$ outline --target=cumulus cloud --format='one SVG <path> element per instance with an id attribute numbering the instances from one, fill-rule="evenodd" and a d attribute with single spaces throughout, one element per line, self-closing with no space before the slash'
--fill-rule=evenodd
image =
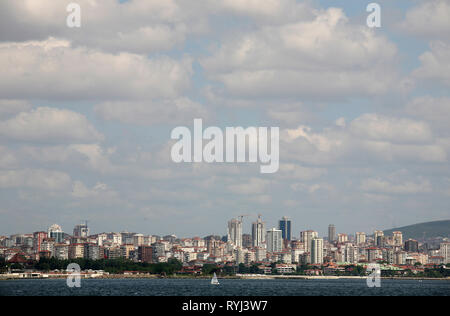
<path id="1" fill-rule="evenodd" d="M 444 132 L 449 133 L 450 111 L 450 97 L 439 97 L 426 96 L 415 98 L 408 103 L 405 108 L 405 112 L 409 115 L 429 122 L 432 128 L 437 128 L 440 132 Z"/>
<path id="2" fill-rule="evenodd" d="M 252 178 L 242 183 L 238 183 L 232 184 L 228 186 L 229 191 L 230 191 L 237 194 L 246 195 L 260 195 L 266 191 L 270 183 L 270 181 L 264 179 L 258 178 Z"/>
<path id="3" fill-rule="evenodd" d="M 322 99 L 343 98 L 350 96 L 377 95 L 386 93 L 395 86 L 399 87 L 399 79 L 394 70 L 397 50 L 394 44 L 366 27 L 350 24 L 342 10 L 334 8 L 316 12 L 315 20 L 303 21 L 274 26 L 263 26 L 253 32 L 244 33 L 224 42 L 212 55 L 200 60 L 210 79 L 221 82 L 228 93 L 235 97 L 282 97 L 297 96 Z"/>
<path id="4" fill-rule="evenodd" d="M 265 24 L 274 24 L 285 23 L 289 21 L 312 19 L 312 9 L 308 3 L 299 3 L 294 0 L 268 0 L 263 2 L 256 0 L 231 0 L 215 1 L 208 1 L 216 8 L 215 11 L 228 11 L 239 16 L 245 16 L 253 18 L 255 22 Z"/>
<path id="5" fill-rule="evenodd" d="M 15 154 L 9 148 L 4 146 L 0 146 L 0 168 L 4 168 L 5 169 L 15 167 L 17 164 L 17 158 Z"/>
<path id="6" fill-rule="evenodd" d="M 99 104 L 95 106 L 95 111 L 98 116 L 105 120 L 115 120 L 123 123 L 143 125 L 160 124 L 168 123 L 175 124 L 190 122 L 195 118 L 207 119 L 209 115 L 207 109 L 201 104 L 193 101 L 187 98 L 177 98 L 179 99 L 142 101 L 128 102 L 107 102 Z"/>
<path id="7" fill-rule="evenodd" d="M 75 1 L 81 6 L 81 28 L 75 30 L 65 26 L 67 15 L 66 8 L 68 3 L 49 0 L 25 0 L 23 1 L 1 1 L 0 6 L 0 40 L 11 41 L 42 40 L 50 36 L 67 38 L 73 41 L 75 46 L 87 46 L 113 52 L 126 51 L 145 54 L 157 51 L 168 50 L 182 44 L 188 34 L 204 31 L 206 23 L 204 10 L 197 11 L 192 8 L 184 1 L 170 0 L 166 1 L 150 0 L 135 0 L 122 3 L 115 0 L 103 0 L 100 5 L 97 1 L 85 0 Z"/>
<path id="8" fill-rule="evenodd" d="M 393 118 L 371 113 L 362 115 L 351 122 L 350 129 L 352 133 L 366 139 L 388 141 L 394 143 L 416 143 L 429 142 L 433 136 L 430 127 L 424 122 L 403 118 Z"/>
<path id="9" fill-rule="evenodd" d="M 421 66 L 417 69 L 413 71 L 412 75 L 416 79 L 424 81 L 438 82 L 446 87 L 450 87 L 450 43 L 439 41 L 430 43 L 430 50 L 421 55 L 419 58 L 421 62 Z"/>
<path id="10" fill-rule="evenodd" d="M 343 162 L 347 159 L 354 161 L 394 161 L 443 162 L 447 161 L 446 145 L 441 143 L 439 139 L 435 137 L 426 123 L 410 119 L 396 118 L 375 114 L 365 114 L 346 124 L 340 124 L 326 128 L 320 133 L 314 132 L 309 126 L 300 126 L 296 129 L 286 129 L 281 131 L 280 157 L 312 164 L 329 164 Z"/>
<path id="11" fill-rule="evenodd" d="M 9 117 L 21 112 L 31 110 L 32 106 L 30 102 L 25 100 L 10 100 L 0 99 L 0 119 L 8 118 Z"/>
<path id="12" fill-rule="evenodd" d="M 0 187 L 5 189 L 8 188 L 23 188 L 40 190 L 57 191 L 64 190 L 70 187 L 71 183 L 71 178 L 68 174 L 59 171 L 39 169 L 20 169 L 18 170 L 0 170 Z"/>
<path id="13" fill-rule="evenodd" d="M 428 1 L 423 1 L 418 5 L 407 11 L 404 22 L 403 20 L 400 25 L 403 30 L 409 33 L 429 39 L 450 39 L 450 21 L 448 17 L 450 16 L 450 3 L 446 0 L 426 0 Z"/>
<path id="14" fill-rule="evenodd" d="M 414 182 L 410 181 L 398 183 L 393 183 L 384 179 L 378 178 L 370 178 L 363 181 L 361 188 L 365 191 L 378 193 L 393 194 L 406 194 L 427 193 L 432 191 L 432 186 L 428 180 L 424 180 L 420 182 Z"/>
<path id="15" fill-rule="evenodd" d="M 99 182 L 91 188 L 86 187 L 84 183 L 80 181 L 74 181 L 72 188 L 72 196 L 78 198 L 93 198 L 98 197 L 109 198 L 113 198 L 117 196 L 117 193 L 110 189 L 107 184 Z"/>
<path id="16" fill-rule="evenodd" d="M 36 142 L 48 143 L 57 142 L 85 142 L 89 143 L 101 141 L 103 137 L 86 118 L 86 117 L 78 113 L 69 110 L 45 107 L 40 107 L 27 112 L 21 112 L 14 117 L 0 123 L 0 137 L 17 141 Z"/>
<path id="17" fill-rule="evenodd" d="M 282 163 L 280 166 L 279 173 L 276 175 L 283 179 L 309 180 L 311 180 L 322 176 L 326 174 L 327 170 L 323 168 L 306 167 L 291 163 Z"/>
<path id="18" fill-rule="evenodd" d="M 79 0 L 82 10 L 82 28 L 66 28 L 66 3 L 52 0 L 0 1 L 0 190 L 2 215 L 13 220 L 0 223 L 3 233 L 16 233 L 15 213 L 38 214 L 25 229 L 42 229 L 41 224 L 60 212 L 75 210 L 95 223 L 95 230 L 127 229 L 154 234 L 177 233 L 181 234 L 221 232 L 232 209 L 257 209 L 269 223 L 285 209 L 296 224 L 308 216 L 308 227 L 320 227 L 325 216 L 345 230 L 367 227 L 367 222 L 389 226 L 385 214 L 408 208 L 416 214 L 424 209 L 431 210 L 424 217 L 445 214 L 448 199 L 448 160 L 450 145 L 447 91 L 435 90 L 449 85 L 448 2 L 441 0 L 423 1 L 407 13 L 404 23 L 410 33 L 430 40 L 430 48 L 420 56 L 420 67 L 412 72 L 410 60 L 417 52 L 397 36 L 387 38 L 384 28 L 374 30 L 361 23 L 354 24 L 353 5 L 342 2 L 343 8 L 320 8 L 319 1 L 276 0 L 166 0 L 101 1 Z M 208 118 L 213 114 L 218 126 L 280 126 L 280 170 L 274 175 L 260 175 L 259 164 L 175 164 L 171 161 L 168 125 L 190 123 L 194 117 Z M 387 108 L 379 104 L 396 105 L 399 100 L 411 100 L 407 105 Z M 388 173 L 395 168 L 405 168 L 410 172 Z M 65 225 L 73 225 L 74 219 L 68 216 Z M 352 19 L 343 13 L 351 7 Z M 403 72 L 412 74 L 403 81 Z M 353 216 L 351 225 L 344 216 Z M 404 219 L 403 210 L 396 215 Z"/>
<path id="19" fill-rule="evenodd" d="M 323 192 L 327 192 L 327 193 L 335 190 L 334 186 L 326 183 L 316 183 L 312 184 L 298 183 L 292 183 L 290 186 L 293 191 L 304 192 L 311 194 L 321 191 Z"/>
<path id="20" fill-rule="evenodd" d="M 95 99 L 109 100 L 117 98 L 140 98 L 177 97 L 181 91 L 189 86 L 191 73 L 191 61 L 188 57 L 178 61 L 171 58 L 162 56 L 158 58 L 150 59 L 145 56 L 128 53 L 110 54 L 86 48 L 72 48 L 69 41 L 50 38 L 43 41 L 32 41 L 20 43 L 14 42 L 0 43 L 0 66 L 2 73 L 0 80 L 0 94 L 5 97 L 15 98 L 19 95 L 28 98 L 78 100 Z"/>

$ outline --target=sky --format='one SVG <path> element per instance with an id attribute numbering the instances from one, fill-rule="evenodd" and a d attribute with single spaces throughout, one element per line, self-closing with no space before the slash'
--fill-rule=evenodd
<path id="1" fill-rule="evenodd" d="M 291 217 L 294 237 L 302 230 L 313 229 L 324 235 L 329 224 L 334 223 L 338 232 L 349 233 L 396 227 L 422 222 L 450 218 L 450 88 L 450 2 L 445 0 L 409 1 L 377 1 L 381 8 L 381 28 L 369 28 L 366 23 L 368 1 L 318 0 L 305 1 L 285 0 L 130 0 L 76 0 L 81 8 L 81 28 L 71 28 L 66 25 L 68 1 L 40 0 L 3 0 L 0 6 L 0 234 L 26 233 L 43 230 L 55 222 L 70 234 L 75 224 L 88 219 L 92 232 L 129 231 L 147 234 L 187 236 L 226 235 L 227 220 L 244 214 L 244 232 L 250 233 L 250 224 L 260 213 L 268 228 L 275 227 L 282 216 Z M 280 127 L 280 170 L 272 174 L 261 174 L 258 163 L 174 163 L 171 158 L 171 131 L 180 125 L 192 129 L 194 118 L 202 118 L 204 126 Z"/>

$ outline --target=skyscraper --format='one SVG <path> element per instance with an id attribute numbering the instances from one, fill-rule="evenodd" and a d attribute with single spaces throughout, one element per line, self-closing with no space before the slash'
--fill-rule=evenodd
<path id="1" fill-rule="evenodd" d="M 283 231 L 282 232 L 282 238 L 285 240 L 291 241 L 292 240 L 291 227 L 291 220 L 286 217 L 283 217 L 279 222 L 279 230 Z"/>
<path id="2" fill-rule="evenodd" d="M 348 241 L 348 235 L 346 234 L 340 233 L 339 235 L 338 233 L 338 238 L 337 238 L 339 243 L 344 243 Z"/>
<path id="3" fill-rule="evenodd" d="M 87 222 L 83 224 L 79 224 L 74 227 L 73 234 L 74 237 L 88 237 L 89 233 L 89 229 L 87 223 Z"/>
<path id="4" fill-rule="evenodd" d="M 393 240 L 394 246 L 402 246 L 403 242 L 402 232 L 400 231 L 394 231 L 393 234 Z"/>
<path id="5" fill-rule="evenodd" d="M 273 253 L 281 252 L 282 250 L 282 231 L 274 228 L 270 229 L 272 230 L 267 231 L 267 239 L 266 237 L 267 245 L 267 251 Z"/>
<path id="6" fill-rule="evenodd" d="M 242 247 L 242 222 L 237 219 L 233 219 L 228 222 L 228 241 L 230 241 L 237 247 Z"/>
<path id="7" fill-rule="evenodd" d="M 404 245 L 405 251 L 410 252 L 418 252 L 418 242 L 417 240 L 409 239 L 408 240 L 404 242 L 406 243 Z"/>
<path id="8" fill-rule="evenodd" d="M 33 249 L 35 253 L 39 253 L 41 250 L 42 243 L 44 239 L 48 236 L 48 233 L 46 232 L 36 232 L 34 233 L 33 234 Z"/>
<path id="9" fill-rule="evenodd" d="M 374 241 L 375 245 L 380 247 L 384 245 L 384 233 L 383 231 L 375 230 L 374 233 Z"/>
<path id="10" fill-rule="evenodd" d="M 54 238 L 56 243 L 62 243 L 64 239 L 64 233 L 59 225 L 55 224 L 54 224 L 48 228 L 48 237 L 50 238 Z"/>
<path id="11" fill-rule="evenodd" d="M 249 234 L 243 234 L 242 237 L 242 244 L 243 248 L 251 248 L 252 246 L 252 236 Z"/>
<path id="12" fill-rule="evenodd" d="M 313 238 L 317 238 L 318 236 L 318 232 L 310 230 L 307 231 L 304 231 L 300 232 L 300 239 L 302 243 L 303 241 L 305 253 L 306 252 L 310 252 L 311 250 L 311 242 Z"/>
<path id="13" fill-rule="evenodd" d="M 332 224 L 331 223 L 328 227 L 328 240 L 329 242 L 333 242 L 336 241 L 336 229 L 334 225 Z"/>
<path id="14" fill-rule="evenodd" d="M 356 232 L 356 243 L 357 245 L 361 245 L 366 243 L 366 234 L 363 232 Z"/>
<path id="15" fill-rule="evenodd" d="M 450 263 L 450 242 L 445 242 L 440 244 L 440 254 L 443 258 L 444 263 L 446 264 Z"/>
<path id="16" fill-rule="evenodd" d="M 266 229 L 265 228 L 265 222 L 263 222 L 260 215 L 259 214 L 257 221 L 253 223 L 252 224 L 252 241 L 253 247 L 262 247 L 265 242 Z"/>
<path id="17" fill-rule="evenodd" d="M 147 246 L 143 245 L 145 246 L 139 246 L 138 249 L 138 260 L 141 262 L 152 263 L 153 261 L 153 247 L 151 246 Z"/>
<path id="18" fill-rule="evenodd" d="M 311 263 L 314 264 L 322 264 L 323 262 L 323 239 L 319 238 L 313 238 L 311 241 Z"/>

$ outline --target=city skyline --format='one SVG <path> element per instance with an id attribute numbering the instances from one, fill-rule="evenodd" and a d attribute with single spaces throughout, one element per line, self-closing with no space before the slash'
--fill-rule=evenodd
<path id="1" fill-rule="evenodd" d="M 227 238 L 242 247 L 243 243 L 243 236 L 248 235 L 254 241 L 259 239 L 258 235 L 260 230 L 262 233 L 262 239 L 261 243 L 265 243 L 266 233 L 274 229 L 278 231 L 282 234 L 282 230 L 279 226 L 281 221 L 287 221 L 291 222 L 291 228 L 296 226 L 292 224 L 292 220 L 284 216 L 272 225 L 268 224 L 259 213 L 256 218 L 247 217 L 247 224 L 248 230 L 245 230 L 243 216 L 237 216 L 242 218 L 232 218 L 227 221 L 227 225 L 223 233 L 213 232 L 202 234 L 180 235 L 174 231 L 162 233 L 153 233 L 145 231 L 134 231 L 125 229 L 113 230 L 92 230 L 87 220 L 80 221 L 67 231 L 59 223 L 54 223 L 43 228 L 26 232 L 16 232 L 9 234 L 0 232 L 0 236 L 10 236 L 27 234 L 47 231 L 50 235 L 50 231 L 55 232 L 62 232 L 71 236 L 93 236 L 106 233 L 143 234 L 149 236 L 175 236 L 178 238 L 192 238 L 196 237 L 203 238 L 210 236 L 219 236 L 222 238 Z M 320 238 L 330 241 L 330 227 L 333 227 L 334 238 L 332 242 L 341 241 L 339 236 L 351 236 L 357 243 L 362 234 L 364 242 L 368 236 L 374 236 L 376 244 L 378 234 L 383 235 L 384 230 L 390 230 L 401 229 L 401 227 L 394 227 L 387 229 L 375 229 L 367 231 L 344 232 L 336 229 L 336 225 L 332 224 L 327 224 L 327 230 L 323 232 L 315 227 L 310 227 L 298 230 L 296 234 L 291 232 L 291 240 L 297 240 L 305 238 L 301 235 L 310 232 L 315 233 L 307 239 Z M 428 224 L 434 222 L 426 222 L 424 223 L 413 223 L 416 224 Z M 240 237 L 240 240 L 236 243 L 236 237 Z M 256 245 L 252 244 L 253 248 Z"/>
<path id="2" fill-rule="evenodd" d="M 300 231 L 315 228 L 323 236 L 327 236 L 327 225 L 332 222 L 340 232 L 370 231 L 450 218 L 450 93 L 449 66 L 450 62 L 450 2 L 445 0 L 380 0 L 381 25 L 375 27 L 368 22 L 367 2 L 341 0 L 217 1 L 211 0 L 162 2 L 158 0 L 106 1 L 75 0 L 81 11 L 81 23 L 76 26 L 67 23 L 67 4 L 52 0 L 20 1 L 0 0 L 0 228 L 2 234 L 32 231 L 57 223 L 67 229 L 85 218 L 96 231 L 137 231 L 159 235 L 173 233 L 184 236 L 226 233 L 224 223 L 243 214 L 261 214 L 270 230 L 284 215 L 293 221 L 292 235 L 297 237 Z M 228 127 L 273 127 L 279 131 L 279 169 L 274 174 L 261 174 L 260 163 L 195 162 L 175 163 L 171 156 L 171 132 L 180 126 L 192 129 L 194 120 L 223 131 Z M 248 234 L 250 222 L 246 216 L 243 229 Z"/>
<path id="3" fill-rule="evenodd" d="M 30 264 L 53 258 L 61 260 L 89 259 L 93 261 L 107 259 L 123 259 L 139 263 L 166 263 L 175 258 L 183 264 L 180 268 L 202 266 L 206 263 L 240 265 L 259 265 L 259 271 L 266 273 L 269 264 L 274 264 L 285 273 L 293 273 L 299 269 L 303 272 L 307 264 L 321 268 L 313 273 L 323 273 L 324 267 L 339 269 L 347 264 L 383 263 L 386 269 L 392 271 L 402 271 L 417 263 L 421 266 L 429 265 L 433 266 L 450 263 L 450 245 L 449 238 L 443 236 L 425 241 L 404 238 L 403 231 L 392 231 L 389 236 L 381 230 L 375 230 L 372 234 L 358 231 L 354 236 L 340 233 L 335 237 L 335 226 L 331 223 L 333 241 L 323 237 L 313 230 L 301 231 L 299 238 L 291 238 L 275 227 L 261 231 L 266 225 L 259 213 L 257 220 L 252 223 L 252 235 L 244 233 L 242 229 L 242 222 L 245 215 L 241 215 L 239 219 L 230 219 L 227 224 L 228 236 L 213 235 L 202 237 L 178 237 L 174 235 L 159 236 L 147 235 L 137 232 L 113 232 L 91 233 L 87 221 L 75 225 L 72 234 L 67 233 L 57 224 L 50 225 L 47 230 L 9 236 L 0 236 L 0 259 L 11 264 Z M 280 221 L 287 222 L 288 218 L 284 217 Z M 260 237 L 260 233 L 265 236 L 263 241 Z"/>

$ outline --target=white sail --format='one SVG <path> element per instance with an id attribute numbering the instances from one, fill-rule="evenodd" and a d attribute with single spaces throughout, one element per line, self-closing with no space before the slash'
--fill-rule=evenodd
<path id="1" fill-rule="evenodd" d="M 215 272 L 214 275 L 211 281 L 211 284 L 218 285 L 219 283 Z"/>

